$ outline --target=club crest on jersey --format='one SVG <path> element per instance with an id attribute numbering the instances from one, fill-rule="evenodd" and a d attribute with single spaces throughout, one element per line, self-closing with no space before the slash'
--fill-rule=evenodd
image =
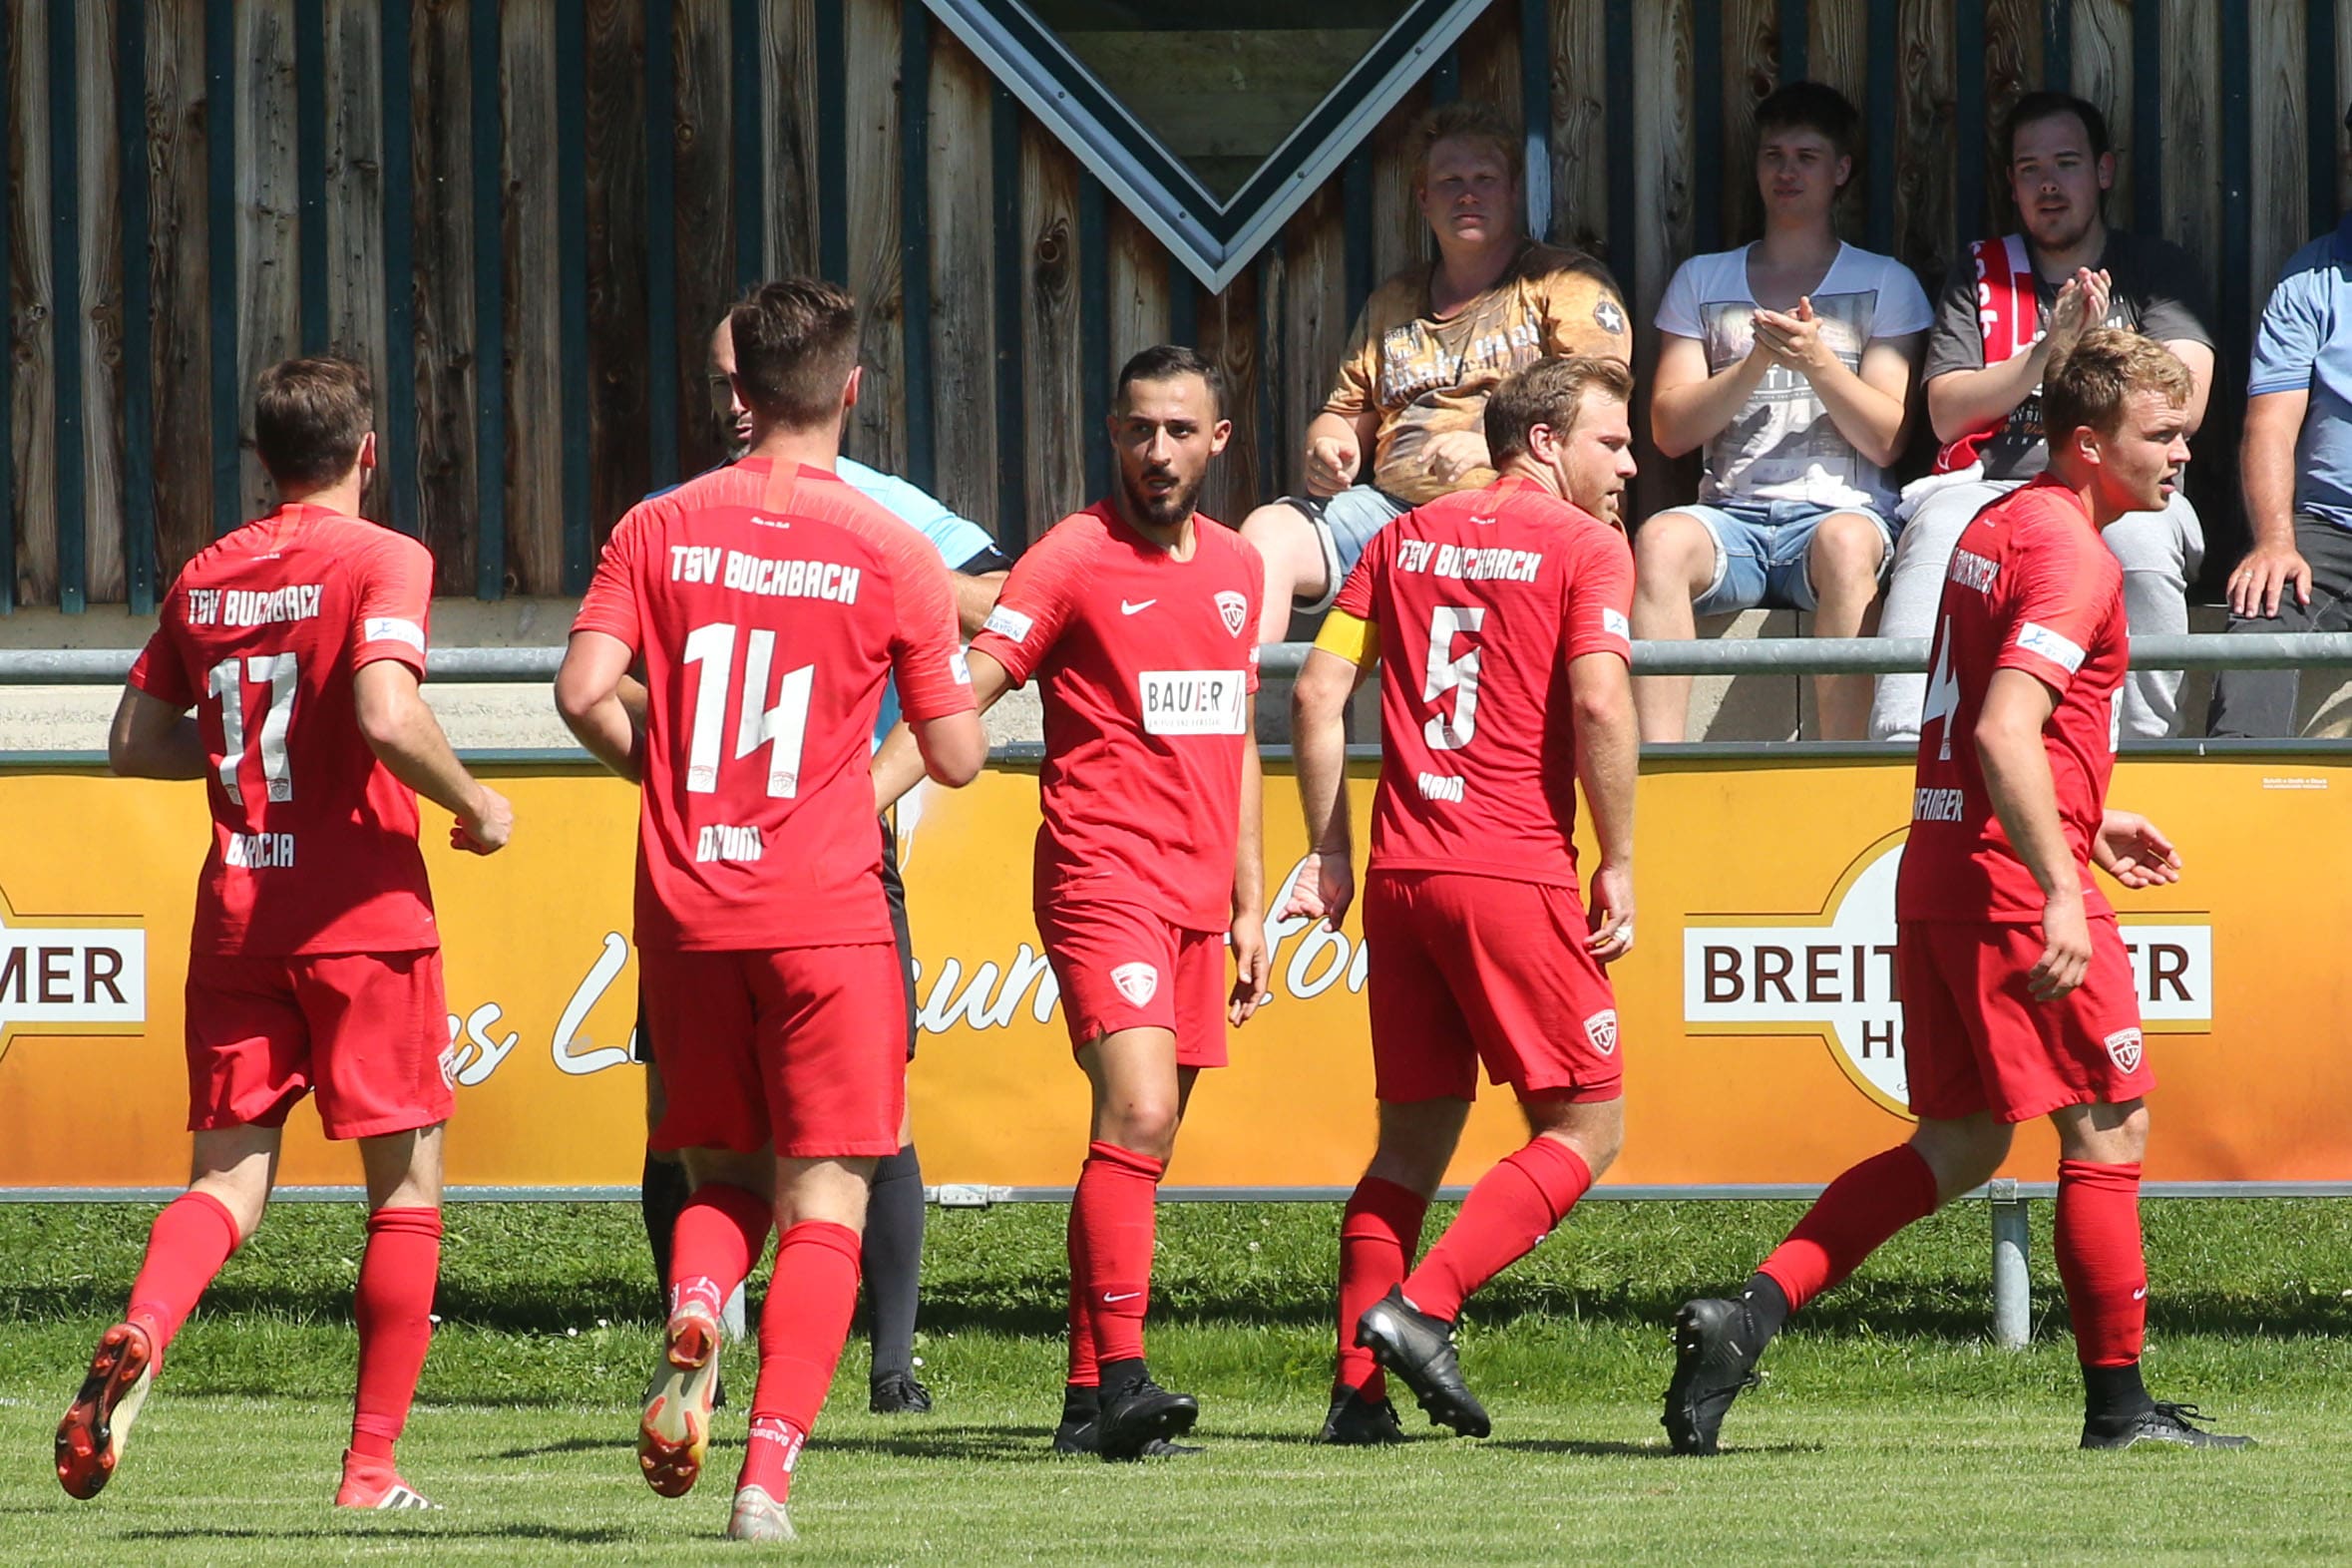
<path id="1" fill-rule="evenodd" d="M 1132 962 L 1115 967 L 1110 973 L 1110 977 L 1117 989 L 1131 1004 L 1139 1007 L 1148 1003 L 1156 992 L 1159 977 L 1155 967 L 1147 963 Z"/>
<path id="2" fill-rule="evenodd" d="M 1222 620 L 1229 632 L 1238 637 L 1243 629 L 1247 613 L 1247 598 L 1242 592 L 1228 589 L 1219 591 L 1215 596 L 1215 602 Z"/>
<path id="3" fill-rule="evenodd" d="M 438 1065 L 445 1087 L 453 1090 L 457 1086 L 459 1071 L 458 1052 L 454 1041 L 439 1054 Z"/>
<path id="4" fill-rule="evenodd" d="M 2144 1038 L 2141 1028 L 2131 1027 L 2109 1033 L 2104 1042 L 2107 1052 L 2120 1070 L 2129 1073 L 2136 1071 L 2144 1060 Z"/>
<path id="5" fill-rule="evenodd" d="M 1618 1014 L 1610 1007 L 1585 1018 L 1583 1025 L 1584 1030 L 1594 1049 L 1604 1056 L 1614 1055 L 1618 1042 Z"/>

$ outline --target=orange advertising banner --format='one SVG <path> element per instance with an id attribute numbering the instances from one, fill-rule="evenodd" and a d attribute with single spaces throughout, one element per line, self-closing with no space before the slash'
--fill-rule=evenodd
<path id="1" fill-rule="evenodd" d="M 1906 762 L 1787 754 L 1750 760 L 1651 758 L 1639 796 L 1637 950 L 1615 969 L 1628 1106 L 1628 1144 L 1607 1185 L 1645 1188 L 1817 1183 L 1905 1134 L 1900 1018 L 1891 990 L 1892 889 L 1910 797 Z M 2125 759 L 2113 795 L 2171 833 L 2187 867 L 2176 887 L 2115 896 L 2131 948 L 2158 1086 L 2147 1176 L 2154 1182 L 2352 1181 L 2352 979 L 2343 957 L 2352 922 L 2351 762 L 2242 755 Z M 9 1189 L 170 1187 L 185 1179 L 188 1148 L 181 1005 L 195 877 L 205 843 L 202 793 L 195 786 L 109 779 L 86 767 L 0 769 L 0 813 L 17 825 L 0 847 L 0 1197 Z M 484 768 L 515 799 L 519 832 L 509 852 L 484 862 L 427 843 L 444 936 L 458 1107 L 448 1135 L 449 1181 L 472 1188 L 633 1188 L 642 1154 L 642 1070 L 628 1060 L 636 981 L 627 933 L 634 792 L 583 763 L 559 759 Z M 1067 1187 L 1083 1154 L 1086 1102 L 1027 907 L 1036 777 L 1007 766 L 959 793 L 925 789 L 900 822 L 918 955 L 922 1050 L 910 1081 L 928 1180 L 987 1187 Z M 1272 1002 L 1232 1037 L 1232 1067 L 1203 1078 L 1168 1180 L 1186 1188 L 1335 1188 L 1353 1184 L 1371 1147 L 1372 1118 L 1361 932 L 1275 923 Z M 1466 1182 L 1525 1137 L 1507 1091 L 1484 1091 L 1449 1179 Z M 291 1118 L 281 1179 L 292 1186 L 354 1183 L 356 1158 L 324 1143 L 307 1108 Z M 1269 900 L 1278 906 L 1304 847 L 1287 766 L 1267 768 Z M 2041 1125 L 2022 1129 L 2006 1175 L 2049 1180 L 2055 1140 Z M 1358 820 L 1369 808 L 1370 767 L 1358 769 Z"/>

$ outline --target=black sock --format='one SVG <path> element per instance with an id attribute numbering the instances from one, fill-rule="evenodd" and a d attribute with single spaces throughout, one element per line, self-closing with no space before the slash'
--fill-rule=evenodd
<path id="1" fill-rule="evenodd" d="M 690 1184 L 680 1162 L 659 1159 L 648 1149 L 641 1178 L 640 1208 L 654 1268 L 657 1295 L 656 1318 L 666 1318 L 669 1309 L 668 1289 L 675 1221 L 690 1195 Z"/>
<path id="2" fill-rule="evenodd" d="M 1743 1292 L 1745 1312 L 1758 1350 L 1778 1332 L 1790 1315 L 1791 1308 L 1779 1284 L 1768 1275 L 1759 1272 L 1751 1277 Z"/>
<path id="3" fill-rule="evenodd" d="M 1067 1383 L 1064 1388 L 1064 1400 L 1061 1420 L 1065 1423 L 1081 1423 L 1092 1420 L 1099 1414 L 1100 1390 L 1098 1385 Z"/>
<path id="4" fill-rule="evenodd" d="M 1101 1377 L 1100 1386 L 1103 1396 L 1107 1397 L 1125 1388 L 1130 1381 L 1140 1379 L 1148 1375 L 1147 1363 L 1142 1357 L 1134 1359 L 1102 1362 L 1100 1370 Z"/>
<path id="5" fill-rule="evenodd" d="M 926 1217 L 920 1163 L 914 1144 L 877 1162 L 871 1188 L 862 1245 L 862 1270 L 869 1313 L 873 1378 L 912 1373 L 922 1248 Z"/>
<path id="6" fill-rule="evenodd" d="M 2118 1427 L 2126 1425 L 2151 1408 L 2154 1402 L 2145 1387 L 2139 1362 L 2119 1367 L 2082 1366 L 2086 1398 L 2086 1423 L 2093 1426 Z"/>

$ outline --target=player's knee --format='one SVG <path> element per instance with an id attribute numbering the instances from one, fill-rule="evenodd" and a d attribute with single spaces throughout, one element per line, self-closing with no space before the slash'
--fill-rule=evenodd
<path id="1" fill-rule="evenodd" d="M 1982 1115 L 1956 1121 L 1921 1121 L 1910 1142 L 1936 1178 L 1939 1205 L 1990 1180 L 2010 1150 L 2012 1128 Z"/>
<path id="2" fill-rule="evenodd" d="M 1101 1140 L 1136 1153 L 1164 1160 L 1171 1153 L 1180 1119 L 1180 1110 L 1175 1097 L 1152 1094 L 1125 1097 L 1104 1106 L 1099 1132 Z"/>

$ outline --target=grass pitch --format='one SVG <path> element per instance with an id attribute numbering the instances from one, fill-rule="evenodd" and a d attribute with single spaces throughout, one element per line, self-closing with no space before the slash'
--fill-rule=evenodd
<path id="1" fill-rule="evenodd" d="M 1197 1206 L 1165 1211 L 1152 1351 L 1163 1379 L 1202 1394 L 1201 1458 L 1131 1467 L 1045 1457 L 1059 1394 L 1060 1209 L 934 1214 L 922 1358 L 940 1408 L 928 1418 L 865 1415 L 863 1342 L 855 1342 L 795 1488 L 796 1557 L 811 1562 L 1267 1563 L 1680 1561 L 2344 1561 L 2352 1553 L 2352 1202 L 2149 1204 L 2154 1300 L 2148 1375 L 2159 1397 L 2192 1398 L 2264 1443 L 2249 1454 L 2078 1453 L 2079 1391 L 2044 1230 L 2036 1239 L 2038 1338 L 2020 1355 L 1988 1347 L 1987 1218 L 1968 1204 L 1908 1233 L 1777 1342 L 1711 1461 L 1673 1458 L 1656 1423 L 1672 1307 L 1689 1293 L 1731 1287 L 1795 1216 L 1793 1205 L 1595 1204 L 1471 1305 L 1464 1364 L 1497 1420 L 1486 1442 L 1441 1437 L 1407 1411 L 1413 1443 L 1386 1452 L 1331 1451 L 1307 1444 L 1327 1397 L 1337 1214 L 1330 1206 Z M 741 1407 L 721 1413 L 710 1477 L 687 1500 L 656 1499 L 634 1475 L 634 1403 L 654 1351 L 653 1299 L 633 1210 L 467 1206 L 452 1210 L 436 1343 L 402 1454 L 405 1474 L 447 1508 L 435 1516 L 347 1517 L 329 1508 L 354 1363 L 348 1301 L 362 1235 L 356 1208 L 283 1207 L 237 1257 L 178 1342 L 117 1480 L 96 1503 L 72 1503 L 49 1475 L 49 1437 L 97 1331 L 120 1310 L 152 1207 L 0 1208 L 0 1553 L 12 1562 L 687 1561 L 746 1552 L 717 1538 L 742 1435 Z"/>

